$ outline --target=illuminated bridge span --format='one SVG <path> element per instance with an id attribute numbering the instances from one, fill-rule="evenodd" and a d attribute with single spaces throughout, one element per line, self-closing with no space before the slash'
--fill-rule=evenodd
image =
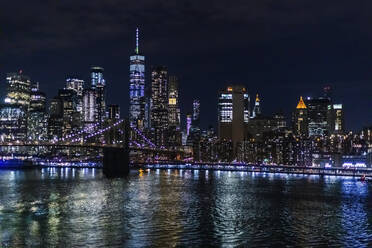
<path id="1" fill-rule="evenodd" d="M 111 146 L 115 147 L 122 146 L 124 141 L 123 139 L 118 141 L 116 144 L 106 144 L 106 142 L 88 142 L 94 138 L 100 137 L 111 130 L 116 129 L 121 135 L 125 137 L 125 122 L 121 119 L 112 124 L 102 128 L 98 130 L 99 123 L 93 124 L 81 130 L 74 133 L 69 134 L 64 137 L 57 139 L 53 140 L 50 142 L 43 142 L 46 144 L 70 145 L 79 144 L 88 144 L 91 146 Z M 139 138 L 138 140 L 134 139 L 129 140 L 130 146 L 134 147 L 147 148 L 158 149 L 162 150 L 165 148 L 159 148 L 138 129 L 132 125 L 128 133 L 129 136 Z M 25 142 L 26 145 L 31 142 Z M 130 133 L 135 134 L 130 136 Z M 32 141 L 31 144 L 35 144 Z"/>
<path id="2" fill-rule="evenodd" d="M 64 161 L 85 163 L 92 161 L 103 161 L 103 165 L 106 163 L 122 166 L 123 162 L 127 166 L 132 162 L 148 162 L 171 161 L 182 161 L 184 154 L 183 150 L 169 149 L 157 146 L 140 130 L 133 126 L 129 126 L 128 122 L 123 120 L 119 120 L 105 125 L 93 124 L 83 129 L 69 134 L 61 138 L 48 141 L 26 141 L 4 142 L 0 142 L 0 154 L 3 159 L 16 158 L 29 159 L 35 161 L 39 161 L 43 159 L 46 161 L 59 161 L 62 165 Z"/>
<path id="3" fill-rule="evenodd" d="M 101 129 L 95 129 L 99 126 L 97 123 L 90 126 L 79 131 L 65 136 L 61 138 L 48 141 L 24 141 L 4 142 L 0 142 L 0 146 L 4 147 L 19 146 L 17 147 L 25 146 L 34 147 L 38 146 L 43 147 L 43 146 L 62 147 L 89 147 L 93 148 L 116 147 L 126 147 L 125 141 L 126 141 L 124 126 L 119 127 L 125 120 L 120 120 Z M 128 133 L 129 136 L 138 138 L 140 139 L 128 139 L 128 145 L 129 149 L 134 150 L 141 150 L 164 151 L 172 151 L 163 147 L 158 147 L 139 130 L 132 126 L 129 131 L 136 135 L 131 135 Z M 100 141 L 99 139 L 93 141 L 89 141 L 90 139 L 100 137 L 105 134 L 105 133 L 117 127 L 117 131 L 124 137 L 122 139 L 117 141 L 114 143 L 108 143 L 104 140 Z"/>
<path id="4" fill-rule="evenodd" d="M 71 142 L 65 141 L 67 142 L 0 142 L 0 147 L 65 147 L 80 148 L 78 147 L 85 148 L 103 148 L 107 147 L 116 148 L 122 148 L 124 144 L 115 144 L 93 143 L 83 143 Z M 134 141 L 130 141 L 129 149 L 132 150 L 145 151 L 149 150 L 150 151 L 157 151 L 168 152 L 175 151 L 171 149 L 152 147 L 148 147 L 140 144 Z"/>

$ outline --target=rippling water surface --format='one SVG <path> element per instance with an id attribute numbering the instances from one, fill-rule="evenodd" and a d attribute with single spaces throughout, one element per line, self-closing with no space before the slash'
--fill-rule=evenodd
<path id="1" fill-rule="evenodd" d="M 194 171 L 183 170 L 154 170 L 142 172 L 132 171 L 127 178 L 115 179 L 105 179 L 101 170 L 93 169 L 49 169 L 20 171 L 0 170 L 0 247 L 157 247 L 180 246 L 194 247 L 217 246 L 280 246 L 284 245 L 309 246 L 345 246 L 366 247 L 372 244 L 372 201 L 371 184 L 359 182 L 351 178 L 324 177 L 275 174 L 258 174 L 243 172 Z"/>

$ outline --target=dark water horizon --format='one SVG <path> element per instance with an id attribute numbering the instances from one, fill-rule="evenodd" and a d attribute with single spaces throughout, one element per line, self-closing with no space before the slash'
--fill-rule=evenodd
<path id="1" fill-rule="evenodd" d="M 0 170 L 0 247 L 179 247 L 242 246 L 257 247 L 308 246 L 367 247 L 372 245 L 372 184 L 348 177 L 256 173 L 244 172 L 181 170 L 151 170 L 140 172 L 134 169 L 126 178 L 106 179 L 100 169 L 44 168 L 25 170 Z"/>

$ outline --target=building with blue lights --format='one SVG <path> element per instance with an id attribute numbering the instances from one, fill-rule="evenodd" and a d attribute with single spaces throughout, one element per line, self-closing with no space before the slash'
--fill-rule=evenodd
<path id="1" fill-rule="evenodd" d="M 15 141 L 22 141 L 26 139 L 27 135 L 27 113 L 22 105 L 18 104 L 5 104 L 0 107 L 0 141 L 4 142 Z"/>
<path id="2" fill-rule="evenodd" d="M 91 127 L 94 126 L 96 119 L 96 113 L 97 109 L 96 104 L 97 106 L 96 99 L 96 91 L 92 89 L 84 89 L 83 92 L 83 105 L 82 103 L 83 109 L 82 108 L 83 118 L 83 124 L 85 128 Z"/>
<path id="3" fill-rule="evenodd" d="M 129 96 L 130 100 L 129 107 L 129 118 L 130 124 L 135 126 L 142 130 L 145 125 L 145 107 L 146 103 L 145 94 L 145 56 L 139 54 L 139 46 L 138 27 L 136 30 L 136 46 L 134 55 L 130 56 L 129 81 Z"/>
<path id="4" fill-rule="evenodd" d="M 96 67 L 96 66 L 91 68 L 91 88 L 95 91 L 96 103 L 96 109 L 95 114 L 96 112 L 95 120 L 96 122 L 101 123 L 103 122 L 106 116 L 106 110 L 105 93 L 105 89 L 106 83 L 103 76 L 104 69 L 101 67 Z"/>

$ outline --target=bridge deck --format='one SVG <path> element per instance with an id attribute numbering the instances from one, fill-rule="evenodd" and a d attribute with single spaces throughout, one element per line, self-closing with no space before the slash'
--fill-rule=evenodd
<path id="1" fill-rule="evenodd" d="M 58 142 L 55 143 L 51 142 L 40 142 L 36 143 L 18 142 L 9 142 L 7 143 L 0 143 L 0 147 L 61 147 L 88 148 L 97 148 L 95 149 L 104 148 L 123 148 L 126 146 L 122 144 L 113 144 L 91 143 L 80 143 Z M 185 151 L 179 150 L 167 149 L 163 148 L 163 149 L 159 148 L 147 147 L 129 146 L 130 151 L 131 150 L 149 151 L 166 152 L 175 152 L 182 153 Z"/>

